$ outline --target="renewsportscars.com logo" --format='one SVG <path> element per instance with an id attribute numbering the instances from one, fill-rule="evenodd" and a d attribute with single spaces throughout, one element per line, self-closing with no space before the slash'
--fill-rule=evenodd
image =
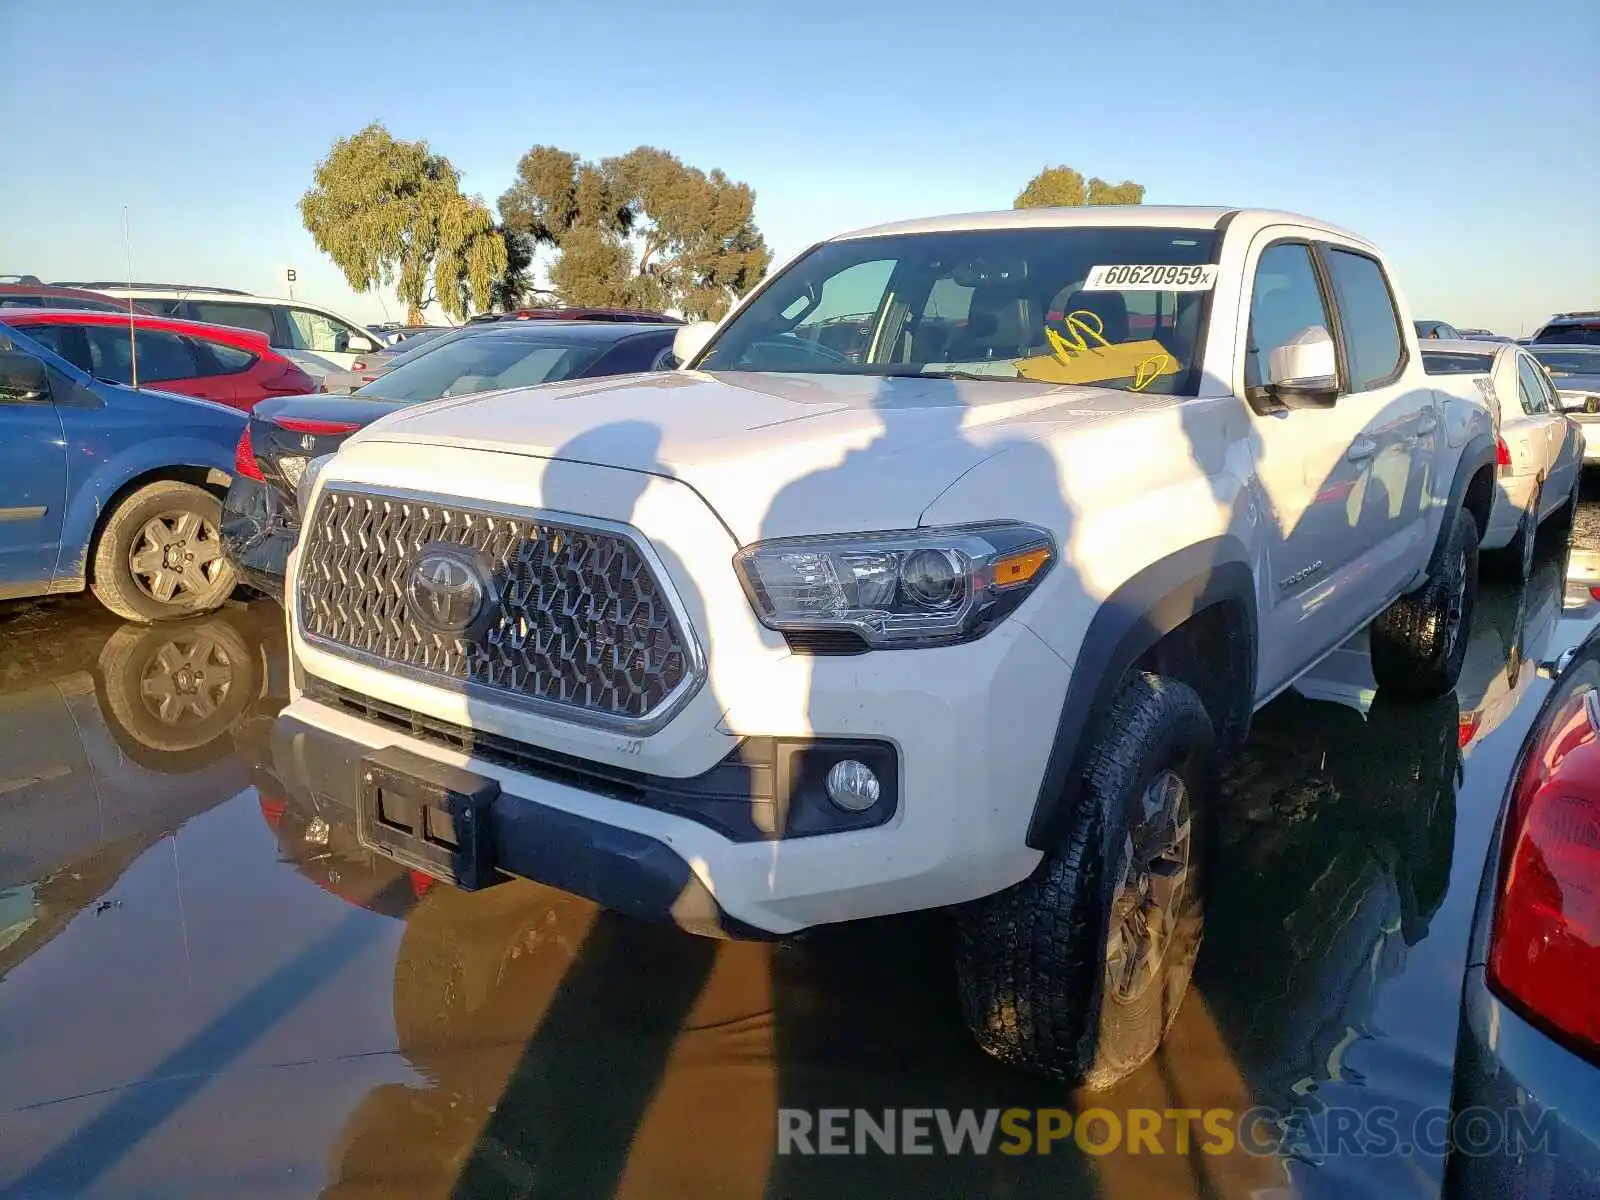
<path id="1" fill-rule="evenodd" d="M 1089 1108 L 1078 1114 L 1063 1108 L 958 1109 L 930 1108 L 881 1109 L 778 1109 L 777 1152 L 781 1155 L 989 1155 L 1047 1154 L 1072 1147 L 1086 1154 L 1187 1155 L 1195 1151 L 1215 1157 L 1235 1153 L 1320 1159 L 1332 1155 L 1444 1155 L 1448 1150 L 1467 1155 L 1550 1153 L 1559 1115 L 1546 1109 L 1532 1125 L 1522 1109 L 1469 1108 L 1453 1115 L 1447 1108 L 1424 1108 L 1403 1121 L 1400 1111 L 1389 1107 L 1278 1110 L 1261 1105 L 1247 1110 L 1182 1108 Z"/>

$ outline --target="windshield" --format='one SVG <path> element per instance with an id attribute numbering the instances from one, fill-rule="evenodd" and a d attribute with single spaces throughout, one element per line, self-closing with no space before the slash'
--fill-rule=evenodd
<path id="1" fill-rule="evenodd" d="M 1156 393 L 1195 394 L 1197 349 L 1207 293 L 1215 282 L 1216 233 L 1209 229 L 1093 227 L 938 232 L 841 240 L 821 245 L 771 282 L 720 334 L 696 365 L 700 370 L 966 377 L 1089 384 Z"/>
<path id="2" fill-rule="evenodd" d="M 500 337 L 481 335 L 437 345 L 357 390 L 353 395 L 401 403 L 420 403 L 449 396 L 563 380 L 575 376 L 592 363 L 609 346 L 592 341 L 574 346 L 552 338 Z"/>
<path id="3" fill-rule="evenodd" d="M 1600 347 L 1593 349 L 1545 349 L 1535 348 L 1531 351 L 1552 375 L 1575 375 L 1600 376 Z"/>

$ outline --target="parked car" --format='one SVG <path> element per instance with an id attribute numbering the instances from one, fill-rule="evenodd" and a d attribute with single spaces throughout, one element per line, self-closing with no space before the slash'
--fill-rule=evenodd
<path id="1" fill-rule="evenodd" d="M 1505 335 L 1501 335 L 1485 329 L 1459 329 L 1458 333 L 1461 339 L 1476 341 L 1487 341 L 1513 343 L 1515 339 Z"/>
<path id="2" fill-rule="evenodd" d="M 1587 311 L 1560 314 L 1556 315 L 1535 333 L 1530 340 L 1531 344 L 1586 345 L 1600 345 L 1600 311 Z"/>
<path id="3" fill-rule="evenodd" d="M 1516 579 L 1526 579 L 1532 567 L 1537 533 L 1541 523 L 1552 516 L 1569 527 L 1578 507 L 1585 446 L 1585 435 L 1563 410 L 1551 380 L 1535 358 L 1523 348 L 1508 344 L 1441 341 L 1427 343 L 1422 352 L 1424 367 L 1431 376 L 1466 375 L 1486 380 L 1497 412 L 1497 477 L 1491 517 L 1479 543 L 1482 551 L 1505 551 L 1499 560 Z"/>
<path id="4" fill-rule="evenodd" d="M 611 321 L 630 324 L 651 323 L 681 325 L 685 322 L 680 318 L 651 310 L 613 307 L 567 306 L 550 306 L 534 308 L 522 308 L 501 312 L 483 313 L 470 318 L 470 322 L 504 322 L 533 320 L 592 321 Z"/>
<path id="5" fill-rule="evenodd" d="M 1461 340 L 1462 336 L 1460 332 L 1446 322 L 1431 320 L 1417 320 L 1412 323 L 1419 339 L 1430 340 L 1434 339 Z"/>
<path id="6" fill-rule="evenodd" d="M 375 353 L 363 355 L 353 363 L 348 371 L 332 371 L 320 381 L 318 391 L 329 394 L 348 394 L 379 378 L 395 367 L 439 345 L 498 327 L 493 325 L 469 323 L 441 333 L 437 336 L 419 342 L 389 345 Z"/>
<path id="7" fill-rule="evenodd" d="M 1489 410 L 1471 380 L 1430 377 L 1382 252 L 1354 234 L 1306 217 L 1260 210 L 1148 207 L 1020 210 L 882 226 L 818 243 L 758 287 L 723 322 L 676 329 L 677 372 L 507 390 L 397 413 L 355 434 L 301 476 L 305 525 L 288 574 L 291 664 L 305 684 L 276 725 L 319 792 L 354 810 L 389 856 L 469 890 L 517 874 L 698 933 L 784 937 L 811 926 L 931 908 L 956 910 L 956 976 L 971 1032 L 998 1059 L 1104 1088 L 1153 1057 L 1188 987 L 1203 923 L 1212 751 L 1236 748 L 1251 714 L 1369 621 L 1375 679 L 1394 698 L 1441 696 L 1455 685 L 1469 637 L 1480 537 L 1492 512 L 1496 452 Z M 876 331 L 859 361 L 811 340 L 847 286 Z M 1153 325 L 1131 329 L 1131 309 L 1155 309 Z M 442 828 L 448 809 L 453 847 L 418 832 Z"/>
<path id="8" fill-rule="evenodd" d="M 220 541 L 221 498 L 230 480 L 236 446 L 245 423 L 242 413 L 216 404 L 147 387 L 135 388 L 92 377 L 16 326 L 0 325 L 0 508 L 0 599 L 91 590 L 104 606 L 125 619 L 146 622 L 216 609 L 231 594 L 236 576 Z"/>
<path id="9" fill-rule="evenodd" d="M 0 284 L 0 308 L 43 308 L 128 313 L 130 304 L 90 291 L 37 284 Z M 137 312 L 150 311 L 135 303 Z"/>
<path id="10" fill-rule="evenodd" d="M 255 330 L 266 335 L 271 348 L 296 362 L 306 372 L 319 379 L 332 370 L 348 368 L 361 354 L 375 352 L 381 344 L 369 331 L 326 308 L 300 301 L 257 296 L 234 289 L 189 285 L 101 282 L 57 285 L 86 287 L 120 299 L 134 298 L 140 304 L 161 315 Z"/>
<path id="11" fill-rule="evenodd" d="M 0 311 L 0 323 L 27 330 L 29 335 L 93 377 L 123 384 L 159 385 L 163 390 L 205 399 L 247 411 L 261 399 L 314 392 L 316 382 L 294 363 L 270 349 L 264 335 L 242 329 L 153 316 L 97 312 L 20 309 Z"/>
<path id="12" fill-rule="evenodd" d="M 1452 1117 L 1476 1111 L 1493 1115 L 1495 1138 L 1446 1158 L 1445 1193 L 1465 1198 L 1594 1196 L 1600 1188 L 1600 994 L 1592 984 L 1600 974 L 1600 836 L 1600 631 L 1595 631 L 1568 660 L 1544 668 L 1557 677 L 1518 752 L 1482 872 L 1463 987 L 1452 1099 Z M 1520 1129 L 1531 1137 L 1497 1136 Z"/>
<path id="13" fill-rule="evenodd" d="M 1585 463 L 1600 461 L 1600 345 L 1534 345 L 1528 349 L 1551 377 L 1562 408 L 1586 431 Z"/>
<path id="14" fill-rule="evenodd" d="M 542 321 L 538 324 L 481 327 L 473 336 L 424 346 L 415 358 L 348 396 L 317 395 L 267 403 L 256 410 L 240 441 L 236 458 L 237 470 L 225 502 L 222 536 L 230 557 L 249 585 L 282 600 L 285 563 L 299 533 L 297 490 L 311 459 L 333 453 L 349 434 L 396 410 L 448 396 L 547 382 L 657 370 L 671 350 L 675 329 L 666 326 Z"/>

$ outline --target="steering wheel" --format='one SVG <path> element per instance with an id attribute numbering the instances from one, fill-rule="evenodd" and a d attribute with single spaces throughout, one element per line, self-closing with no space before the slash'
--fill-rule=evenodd
<path id="1" fill-rule="evenodd" d="M 845 364 L 851 361 L 846 355 L 815 342 L 789 334 L 760 340 L 751 344 L 744 357 L 748 359 L 755 358 L 758 362 L 763 355 L 769 355 L 780 362 L 786 359 L 800 363 L 811 362 L 823 362 L 833 364 Z"/>

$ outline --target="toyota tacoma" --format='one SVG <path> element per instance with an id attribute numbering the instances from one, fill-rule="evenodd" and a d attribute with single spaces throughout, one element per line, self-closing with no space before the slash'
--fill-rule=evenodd
<path id="1" fill-rule="evenodd" d="M 702 934 L 785 938 L 817 925 L 935 907 L 953 910 L 960 999 L 976 1039 L 996 1057 L 1051 1077 L 1108 1086 L 1154 1054 L 1186 991 L 1201 936 L 1214 812 L 1213 765 L 1242 741 L 1253 712 L 1365 625 L 1378 686 L 1396 700 L 1449 692 L 1465 655 L 1482 534 L 1495 490 L 1495 437 L 1481 393 L 1426 376 L 1409 312 L 1380 250 L 1358 236 L 1304 216 L 1259 210 L 1107 206 L 979 214 L 874 227 L 812 245 L 712 325 L 680 329 L 677 370 L 508 390 L 405 409 L 360 431 L 302 478 L 303 532 L 287 577 L 294 694 L 274 733 L 278 772 L 290 788 L 351 807 L 365 845 L 466 889 L 518 875 Z"/>

